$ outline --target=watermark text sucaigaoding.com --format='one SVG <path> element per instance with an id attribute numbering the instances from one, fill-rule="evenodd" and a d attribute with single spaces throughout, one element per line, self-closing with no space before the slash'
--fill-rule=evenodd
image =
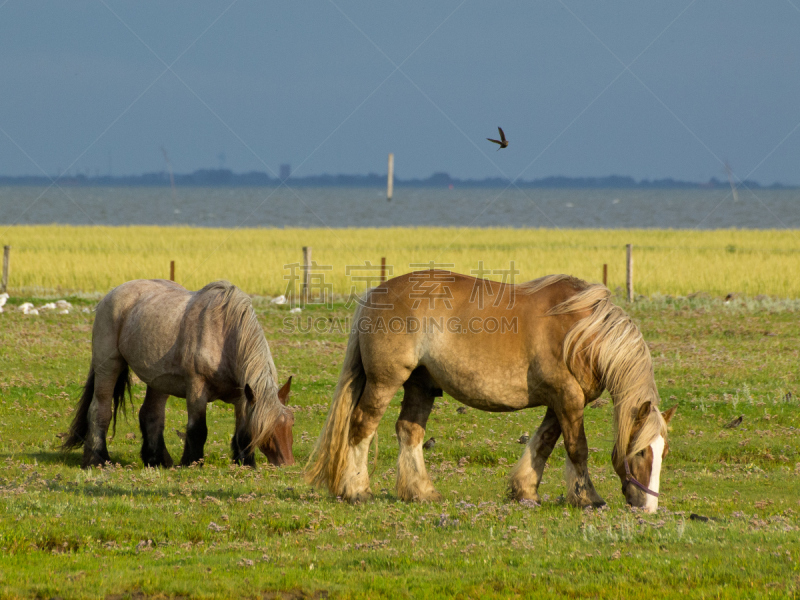
<path id="1" fill-rule="evenodd" d="M 407 293 L 413 309 L 424 307 L 431 309 L 438 305 L 452 310 L 455 295 L 452 288 L 456 281 L 456 274 L 450 271 L 454 264 L 431 261 L 425 263 L 409 263 L 408 267 L 413 270 L 408 275 L 409 287 Z M 293 308 L 299 305 L 322 305 L 333 309 L 333 266 L 311 261 L 307 264 L 293 263 L 284 265 L 286 285 L 284 296 Z M 366 259 L 363 264 L 345 266 L 345 275 L 350 281 L 350 290 L 344 307 L 349 308 L 358 305 L 383 310 L 393 310 L 396 294 L 379 286 L 388 278 L 392 278 L 394 271 L 394 265 L 377 265 Z M 468 302 L 482 309 L 490 303 L 495 309 L 505 304 L 507 309 L 513 308 L 515 301 L 515 278 L 520 272 L 511 260 L 507 268 L 485 268 L 482 259 L 476 269 L 471 269 L 470 273 L 474 278 Z M 500 282 L 482 279 L 488 275 L 500 278 Z"/>
<path id="2" fill-rule="evenodd" d="M 517 316 L 509 317 L 476 317 L 464 318 L 456 316 L 427 316 L 423 317 L 379 316 L 375 317 L 362 317 L 355 323 L 360 334 L 407 334 L 430 333 L 473 334 L 501 334 L 518 332 Z M 302 316 L 284 317 L 282 334 L 305 333 L 332 334 L 345 335 L 349 333 L 353 325 L 352 318 L 337 318 Z"/>

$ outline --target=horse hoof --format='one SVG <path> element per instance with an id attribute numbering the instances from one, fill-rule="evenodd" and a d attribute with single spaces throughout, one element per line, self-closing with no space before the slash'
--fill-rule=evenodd
<path id="1" fill-rule="evenodd" d="M 602 500 L 598 501 L 594 501 L 591 505 L 595 508 L 601 508 L 606 506 L 606 502 Z"/>
<path id="2" fill-rule="evenodd" d="M 520 490 L 511 489 L 509 494 L 511 499 L 517 502 L 527 501 L 528 502 L 533 502 L 541 505 L 541 499 L 537 492 L 527 492 Z"/>
<path id="3" fill-rule="evenodd" d="M 360 504 L 367 501 L 372 499 L 372 494 L 357 494 L 346 499 L 351 504 Z"/>
<path id="4" fill-rule="evenodd" d="M 434 490 L 425 494 L 414 497 L 413 500 L 419 502 L 442 502 L 443 498 L 442 494 L 435 490 Z"/>

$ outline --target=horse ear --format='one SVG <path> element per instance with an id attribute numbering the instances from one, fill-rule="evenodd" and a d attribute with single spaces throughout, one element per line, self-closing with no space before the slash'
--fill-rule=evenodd
<path id="1" fill-rule="evenodd" d="M 662 416 L 667 424 L 668 424 L 674 415 L 677 409 L 677 404 L 672 407 L 663 413 L 662 411 Z"/>
<path id="2" fill-rule="evenodd" d="M 284 406 L 287 404 L 287 400 L 289 395 L 292 381 L 292 376 L 290 376 L 284 386 L 280 389 L 278 393 L 278 397 L 280 401 Z"/>
<path id="3" fill-rule="evenodd" d="M 652 408 L 651 401 L 645 401 L 639 408 L 636 418 L 636 422 L 641 422 L 645 420 L 648 416 Z"/>
<path id="4" fill-rule="evenodd" d="M 244 388 L 244 393 L 247 401 L 250 406 L 254 403 L 255 399 L 254 393 L 250 385 L 246 384 Z"/>

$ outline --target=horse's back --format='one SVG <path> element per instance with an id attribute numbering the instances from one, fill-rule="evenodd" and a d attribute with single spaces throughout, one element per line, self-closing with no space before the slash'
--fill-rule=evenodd
<path id="1" fill-rule="evenodd" d="M 193 294 L 178 284 L 165 280 L 133 280 L 116 287 L 98 304 L 93 331 L 93 363 L 101 366 L 107 357 L 118 355 L 146 382 L 164 370 L 163 362 L 172 362 L 187 305 Z"/>
<path id="2" fill-rule="evenodd" d="M 424 366 L 440 387 L 464 403 L 483 410 L 513 410 L 549 401 L 544 396 L 571 377 L 562 357 L 562 343 L 566 332 L 584 315 L 576 314 L 550 316 L 547 312 L 587 287 L 586 282 L 567 276 L 552 276 L 520 285 L 480 279 L 446 271 L 424 271 L 404 275 L 386 282 L 371 292 L 365 307 L 360 312 L 360 331 L 369 332 L 360 337 L 361 349 L 368 374 L 371 366 L 401 363 L 406 370 Z"/>

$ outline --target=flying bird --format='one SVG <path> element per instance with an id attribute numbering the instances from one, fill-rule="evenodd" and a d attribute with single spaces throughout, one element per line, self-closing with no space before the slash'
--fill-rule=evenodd
<path id="1" fill-rule="evenodd" d="M 508 142 L 501 127 L 497 127 L 500 135 L 500 140 L 492 139 L 487 137 L 487 140 L 499 145 L 498 151 L 503 148 L 505 148 L 508 146 Z"/>

